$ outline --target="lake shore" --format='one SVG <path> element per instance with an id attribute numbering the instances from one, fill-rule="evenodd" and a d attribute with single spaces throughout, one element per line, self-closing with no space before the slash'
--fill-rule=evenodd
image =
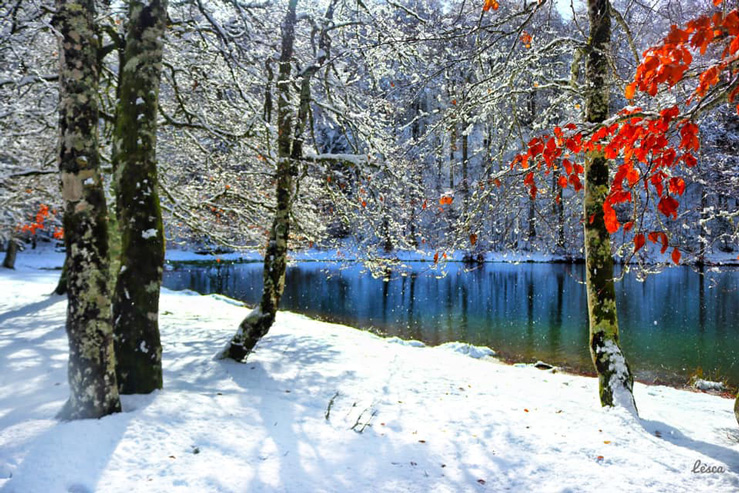
<path id="1" fill-rule="evenodd" d="M 700 364 L 706 371 L 708 375 L 702 375 L 699 367 L 689 365 L 690 372 L 672 373 L 663 368 L 653 371 L 642 368 L 634 372 L 636 380 L 647 385 L 663 385 L 690 391 L 703 391 L 692 387 L 690 383 L 694 376 L 722 381 L 725 386 L 723 391 L 709 390 L 707 392 L 729 398 L 736 392 L 735 381 Z M 245 263 L 258 267 L 262 260 L 257 251 L 213 254 L 188 250 L 172 249 L 167 251 L 167 270 L 176 270 L 184 266 L 218 266 L 223 267 Z M 496 351 L 498 359 L 508 364 L 531 364 L 540 359 L 557 367 L 557 371 L 562 371 L 576 375 L 591 377 L 595 376 L 589 359 L 565 357 L 548 357 L 540 354 L 536 355 L 524 354 L 497 344 L 488 344 Z M 43 247 L 32 250 L 26 250 L 18 256 L 18 265 L 20 269 L 61 269 L 64 258 L 63 252 L 56 251 L 47 244 Z M 311 250 L 291 253 L 294 266 L 306 261 L 307 265 L 338 265 L 342 263 L 358 262 L 344 252 L 337 256 L 335 251 L 320 251 Z M 414 337 L 409 335 L 360 324 L 324 313 L 311 313 L 310 316 L 318 320 L 355 327 L 360 327 L 383 337 L 399 336 L 408 339 Z M 553 262 L 543 257 L 509 256 L 506 261 L 493 261 L 492 264 L 545 264 Z M 410 266 L 399 265 L 397 272 L 401 273 L 411 268 L 419 258 L 417 254 L 414 260 L 407 260 Z M 447 341 L 423 341 L 432 346 Z M 449 267 L 455 268 L 459 263 L 452 260 Z M 208 294 L 214 291 L 199 291 Z M 653 326 L 658 326 L 658 318 Z M 283 307 L 287 300 L 283 299 Z M 585 340 L 583 348 L 588 344 Z"/>
<path id="2" fill-rule="evenodd" d="M 710 395 L 636 383 L 635 395 L 640 414 L 638 418 L 618 409 L 602 409 L 598 402 L 596 379 L 505 364 L 465 346 L 424 347 L 281 311 L 276 324 L 245 365 L 213 359 L 248 310 L 239 303 L 219 295 L 201 296 L 191 292 L 163 291 L 160 315 L 164 355 L 165 389 L 146 396 L 124 396 L 124 413 L 100 419 L 60 424 L 53 418 L 67 396 L 63 297 L 48 297 L 56 282 L 56 272 L 28 267 L 22 260 L 17 272 L 0 271 L 0 291 L 10 294 L 0 301 L 0 487 L 9 492 L 357 491 L 591 491 L 596 489 L 638 491 L 735 491 L 739 486 L 739 435 L 730 400 Z M 699 472 L 706 464 L 713 472 Z"/>

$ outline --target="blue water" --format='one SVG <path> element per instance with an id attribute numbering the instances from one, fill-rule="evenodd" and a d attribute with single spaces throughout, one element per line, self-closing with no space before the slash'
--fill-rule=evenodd
<path id="1" fill-rule="evenodd" d="M 281 308 L 326 320 L 405 338 L 417 339 L 432 345 L 458 340 L 491 347 L 510 360 L 529 362 L 541 360 L 579 372 L 592 373 L 588 344 L 587 307 L 582 266 L 565 264 L 487 264 L 470 269 L 459 263 L 447 264 L 445 276 L 425 263 L 408 263 L 409 269 L 391 272 L 387 279 L 375 278 L 359 263 L 304 262 L 290 265 Z M 727 378 L 734 385 L 739 384 L 738 340 L 739 336 L 739 269 L 724 269 L 721 273 L 707 272 L 702 274 L 688 267 L 674 267 L 640 282 L 629 273 L 616 285 L 622 348 L 639 381 L 684 384 L 699 368 L 707 378 Z M 253 304 L 260 298 L 262 282 L 262 263 L 198 266 L 177 263 L 165 275 L 164 286 L 173 289 L 191 289 L 205 294 L 219 293 Z"/>

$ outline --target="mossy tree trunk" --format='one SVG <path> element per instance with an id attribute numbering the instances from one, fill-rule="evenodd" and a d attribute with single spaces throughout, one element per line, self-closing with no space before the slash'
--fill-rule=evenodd
<path id="1" fill-rule="evenodd" d="M 603 204 L 609 190 L 609 164 L 602 151 L 593 151 L 587 157 L 585 169 L 585 193 L 584 200 L 585 216 L 584 227 L 586 263 L 586 281 L 590 334 L 590 350 L 599 380 L 600 401 L 603 406 L 620 405 L 637 413 L 633 397 L 633 377 L 619 345 L 619 337 L 610 236 L 604 222 Z M 610 72 L 608 59 L 611 35 L 610 16 L 610 5 L 608 0 L 588 0 L 590 34 L 586 67 L 586 120 L 591 123 L 600 123 L 609 117 Z"/>
<path id="2" fill-rule="evenodd" d="M 121 236 L 120 268 L 115 288 L 113 312 L 118 381 L 121 393 L 148 393 L 162 387 L 161 346 L 158 322 L 159 297 L 164 263 L 164 237 L 158 189 L 156 146 L 158 99 L 166 18 L 167 0 L 131 0 L 129 4 L 124 63 L 120 72 L 119 97 L 113 147 L 113 162 L 116 178 L 118 223 Z"/>
<path id="3" fill-rule="evenodd" d="M 60 79 L 59 103 L 60 119 L 59 164 L 64 209 L 63 224 L 65 232 L 68 278 L 68 302 L 66 328 L 70 348 L 68 370 L 70 397 L 59 415 L 65 419 L 98 418 L 121 410 L 115 371 L 115 362 L 108 282 L 107 210 L 100 172 L 98 148 L 98 87 L 99 77 L 98 36 L 94 25 L 95 9 L 93 0 L 57 0 L 53 25 L 59 33 Z"/>
<path id="4" fill-rule="evenodd" d="M 223 356 L 239 361 L 244 361 L 259 341 L 268 331 L 273 324 L 284 288 L 287 259 L 287 245 L 290 227 L 290 213 L 294 182 L 294 162 L 292 158 L 293 138 L 292 109 L 290 103 L 291 65 L 294 43 L 297 0 L 290 0 L 287 13 L 282 25 L 282 41 L 278 72 L 277 87 L 278 155 L 276 174 L 276 209 L 264 258 L 263 291 L 260 305 L 243 320 Z M 297 147 L 302 144 L 302 129 L 298 128 L 297 137 Z"/>

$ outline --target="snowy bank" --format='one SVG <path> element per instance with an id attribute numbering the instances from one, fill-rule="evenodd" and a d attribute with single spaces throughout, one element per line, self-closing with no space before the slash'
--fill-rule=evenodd
<path id="1" fill-rule="evenodd" d="M 221 297 L 163 291 L 160 317 L 164 353 L 165 389 L 151 395 L 123 397 L 124 412 L 98 420 L 59 423 L 53 417 L 68 395 L 66 376 L 65 298 L 46 296 L 54 288 L 58 273 L 21 268 L 16 272 L 0 270 L 0 393 L 0 489 L 6 493 L 105 492 L 412 491 L 686 491 L 726 492 L 739 490 L 739 435 L 730 400 L 706 394 L 636 384 L 635 392 L 641 418 L 599 407 L 596 379 L 503 364 L 485 354 L 460 354 L 461 345 L 433 348 L 390 342 L 375 335 L 285 312 L 245 365 L 213 359 L 248 310 Z M 720 468 L 725 472 L 700 473 L 701 466 Z"/>

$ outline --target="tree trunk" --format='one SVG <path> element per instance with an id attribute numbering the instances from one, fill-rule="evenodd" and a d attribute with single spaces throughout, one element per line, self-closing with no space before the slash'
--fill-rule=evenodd
<path id="1" fill-rule="evenodd" d="M 462 161 L 461 166 L 462 180 L 461 189 L 463 197 L 462 211 L 464 223 L 468 223 L 469 201 L 470 200 L 469 193 L 469 175 L 468 171 L 469 157 L 469 137 L 467 133 L 467 129 L 468 123 L 466 119 L 462 122 L 464 128 L 462 136 Z"/>
<path id="2" fill-rule="evenodd" d="M 129 4 L 129 20 L 126 37 L 125 64 L 120 74 L 119 91 L 120 97 L 114 136 L 113 161 L 116 176 L 118 219 L 121 237 L 120 269 L 115 289 L 113 311 L 118 382 L 121 394 L 148 393 L 162 387 L 161 346 L 158 322 L 159 298 L 164 262 L 164 237 L 158 190 L 156 147 L 158 100 L 166 16 L 167 0 L 152 0 L 146 3 L 135 0 Z"/>
<path id="3" fill-rule="evenodd" d="M 532 244 L 536 237 L 536 219 L 535 200 L 533 197 L 529 197 L 528 202 L 528 217 L 527 219 L 528 233 L 527 233 L 529 249 L 532 249 Z"/>
<path id="4" fill-rule="evenodd" d="M 290 0 L 287 13 L 282 25 L 282 42 L 277 84 L 278 156 L 276 175 L 276 210 L 264 259 L 263 290 L 261 302 L 241 323 L 223 356 L 238 361 L 244 361 L 262 337 L 268 332 L 274 321 L 284 287 L 287 258 L 287 247 L 290 225 L 290 211 L 293 192 L 294 163 L 292 157 L 292 110 L 290 106 L 291 62 L 293 51 L 297 0 Z M 299 121 L 295 140 L 301 142 L 302 129 Z"/>
<path id="5" fill-rule="evenodd" d="M 530 251 L 533 246 L 532 244 L 536 237 L 535 197 L 529 197 L 528 206 L 528 217 L 527 226 L 528 230 L 527 237 L 527 246 Z M 536 106 L 536 91 L 534 89 L 528 93 L 528 99 L 527 103 L 528 109 L 528 124 L 532 132 L 533 132 L 535 122 Z"/>
<path id="6" fill-rule="evenodd" d="M 63 295 L 67 293 L 68 289 L 68 262 L 65 258 L 59 280 L 56 287 L 52 293 L 56 295 Z M 109 284 L 109 290 L 110 288 L 110 282 Z"/>
<path id="7" fill-rule="evenodd" d="M 456 124 L 452 123 L 450 130 L 450 143 L 449 166 L 449 186 L 450 190 L 454 190 L 454 168 L 455 152 L 457 149 L 457 131 Z"/>
<path id="8" fill-rule="evenodd" d="M 11 237 L 8 244 L 5 256 L 3 263 L 3 267 L 10 269 L 14 269 L 16 258 L 18 246 L 15 239 Z"/>
<path id="9" fill-rule="evenodd" d="M 558 184 L 557 176 L 553 172 L 552 177 L 552 186 L 551 184 L 552 196 L 556 198 L 552 210 L 557 222 L 557 227 L 555 243 L 556 248 L 555 252 L 562 255 L 565 251 L 564 219 L 563 189 Z"/>
<path id="10" fill-rule="evenodd" d="M 600 400 L 603 406 L 620 405 L 636 413 L 632 390 L 633 386 L 633 376 L 619 346 L 619 338 L 610 236 L 605 225 L 603 208 L 604 200 L 609 190 L 609 167 L 603 151 L 593 151 L 588 154 L 585 169 L 585 194 L 584 198 L 585 222 L 586 283 L 590 331 L 590 351 L 599 379 Z M 608 117 L 609 111 L 610 72 L 607 58 L 610 51 L 610 6 L 608 0 L 588 0 L 590 27 L 589 52 L 586 64 L 586 118 L 589 123 L 600 123 Z"/>
<path id="11" fill-rule="evenodd" d="M 60 77 L 59 103 L 60 115 L 59 165 L 65 210 L 63 220 L 69 281 L 66 329 L 70 350 L 68 368 L 70 397 L 59 416 L 66 419 L 97 418 L 121 410 L 116 378 L 108 282 L 107 207 L 100 173 L 98 147 L 98 92 L 99 70 L 98 48 L 99 40 L 94 23 L 95 9 L 93 0 L 57 0 L 57 11 L 52 22 L 59 33 Z"/>

